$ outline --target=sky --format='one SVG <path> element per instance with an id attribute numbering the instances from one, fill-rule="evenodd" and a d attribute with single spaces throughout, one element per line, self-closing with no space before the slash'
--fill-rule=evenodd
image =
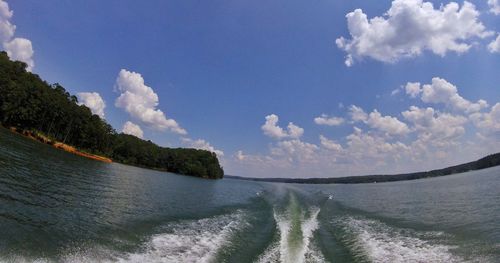
<path id="1" fill-rule="evenodd" d="M 469 161 L 500 151 L 500 0 L 454 2 L 409 0 L 380 1 L 370 0 L 339 1 L 335 0 L 302 1 L 292 0 L 261 1 L 219 0 L 211 1 L 189 0 L 178 1 L 78 0 L 43 1 L 33 0 L 0 0 L 0 45 L 12 59 L 26 62 L 29 70 L 51 83 L 59 83 L 119 132 L 125 132 L 167 147 L 193 147 L 216 152 L 227 174 L 254 177 L 330 177 L 429 170 Z"/>

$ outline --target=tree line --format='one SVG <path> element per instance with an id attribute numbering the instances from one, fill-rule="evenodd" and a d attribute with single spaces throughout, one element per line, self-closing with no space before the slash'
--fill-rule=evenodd
<path id="1" fill-rule="evenodd" d="M 207 178 L 222 178 L 224 173 L 215 154 L 205 150 L 178 148 L 165 148 L 131 135 L 116 132 L 111 125 L 97 115 L 93 114 L 88 107 L 78 104 L 78 98 L 66 91 L 64 87 L 57 83 L 50 84 L 43 80 L 37 75 L 27 71 L 25 63 L 18 61 L 11 61 L 6 52 L 0 52 L 0 123 L 6 127 L 15 127 L 19 129 L 40 132 L 53 139 L 76 147 L 84 151 L 109 157 L 118 162 L 149 168 L 158 169 L 176 173 Z"/>
<path id="2" fill-rule="evenodd" d="M 398 181 L 411 180 L 443 176 L 460 173 L 477 170 L 488 168 L 500 165 L 500 153 L 499 153 L 489 155 L 478 160 L 445 168 L 428 171 L 402 174 L 378 175 L 350 176 L 346 177 L 328 178 L 247 178 L 243 177 L 226 175 L 227 178 L 231 178 L 256 181 L 276 182 L 287 183 L 312 184 L 346 184 L 369 183 L 377 183 Z"/>

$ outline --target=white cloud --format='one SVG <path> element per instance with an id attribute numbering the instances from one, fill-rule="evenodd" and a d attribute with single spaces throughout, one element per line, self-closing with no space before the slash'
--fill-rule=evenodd
<path id="1" fill-rule="evenodd" d="M 281 174 L 285 173 L 285 175 L 290 177 L 295 176 L 288 173 L 291 164 L 287 159 L 283 159 L 274 157 L 268 155 L 254 154 L 250 154 L 244 153 L 241 149 L 232 156 L 232 160 L 228 160 L 224 170 L 236 172 L 235 175 L 241 175 L 246 176 L 259 177 L 272 176 L 277 177 Z"/>
<path id="2" fill-rule="evenodd" d="M 220 157 L 224 156 L 224 152 L 221 150 L 219 150 L 214 147 L 208 142 L 202 139 L 192 140 L 194 139 L 186 138 L 182 138 L 182 142 L 190 147 L 197 149 L 206 150 L 212 152 L 216 154 Z"/>
<path id="3" fill-rule="evenodd" d="M 116 80 L 116 87 L 122 94 L 116 99 L 115 104 L 116 107 L 122 108 L 134 118 L 140 121 L 146 125 L 157 130 L 169 130 L 178 134 L 187 134 L 186 130 L 180 127 L 176 121 L 172 119 L 168 119 L 162 111 L 156 108 L 158 105 L 158 95 L 154 92 L 152 88 L 144 84 L 144 80 L 141 74 L 122 69 L 119 74 Z"/>
<path id="4" fill-rule="evenodd" d="M 401 158 L 401 155 L 408 153 L 409 147 L 402 143 L 398 141 L 393 143 L 388 142 L 382 137 L 365 133 L 360 129 L 354 126 L 354 132 L 346 137 L 347 141 L 347 150 L 350 157 L 354 159 L 361 160 L 377 159 L 381 161 L 389 157 L 389 158 L 396 159 Z"/>
<path id="5" fill-rule="evenodd" d="M 364 128 L 353 127 L 354 131 L 346 136 L 339 138 L 329 138 L 319 134 L 319 143 L 315 144 L 296 138 L 290 138 L 290 129 L 285 129 L 278 126 L 278 116 L 273 114 L 266 117 L 266 123 L 261 127 L 268 136 L 282 140 L 271 143 L 267 153 L 246 154 L 241 150 L 235 153 L 225 166 L 231 174 L 260 177 L 329 177 L 370 174 L 388 174 L 437 169 L 473 160 L 498 151 L 500 143 L 500 102 L 490 108 L 484 99 L 472 102 L 462 97 L 454 85 L 441 78 L 434 78 L 430 84 L 421 84 L 417 82 L 409 82 L 400 88 L 411 97 L 417 98 L 426 104 L 430 103 L 436 105 L 422 107 L 412 106 L 399 114 L 403 117 L 385 116 L 376 110 L 365 112 L 361 107 L 354 105 L 345 108 L 350 119 L 343 121 L 347 125 L 363 124 Z M 326 123 L 331 117 L 323 114 L 315 119 L 316 123 Z"/>
<path id="6" fill-rule="evenodd" d="M 409 133 L 410 131 L 407 125 L 399 120 L 395 117 L 389 116 L 383 116 L 375 109 L 372 113 L 368 114 L 361 108 L 352 104 L 349 109 L 349 113 L 353 122 L 362 122 L 373 128 L 390 135 L 403 135 Z"/>
<path id="7" fill-rule="evenodd" d="M 422 94 L 421 98 L 423 102 L 430 103 L 442 103 L 449 106 L 453 109 L 462 111 L 470 113 L 479 111 L 489 106 L 485 100 L 479 100 L 475 103 L 470 102 L 459 95 L 456 87 L 452 84 L 441 78 L 436 77 L 432 79 L 432 83 L 423 85 L 422 90 Z"/>
<path id="8" fill-rule="evenodd" d="M 0 42 L 3 43 L 8 42 L 13 36 L 16 28 L 14 24 L 13 26 L 9 21 L 13 15 L 13 13 L 9 8 L 8 3 L 2 0 L 0 0 Z"/>
<path id="9" fill-rule="evenodd" d="M 490 7 L 490 12 L 494 13 L 495 15 L 499 15 L 500 13 L 500 4 L 499 0 L 488 0 L 488 4 Z"/>
<path id="10" fill-rule="evenodd" d="M 359 8 L 346 15 L 349 32 L 352 38 L 348 39 L 341 37 L 336 40 L 337 47 L 347 52 L 345 64 L 351 67 L 355 60 L 367 57 L 384 62 L 393 63 L 404 57 L 412 57 L 420 55 L 423 51 L 428 50 L 438 55 L 443 56 L 448 52 L 464 53 L 470 49 L 473 38 L 483 38 L 492 34 L 486 30 L 485 26 L 478 20 L 479 14 L 474 5 L 465 1 L 461 7 L 453 1 L 435 10 L 433 3 L 420 0 L 394 0 L 389 10 L 382 16 L 368 19 L 366 14 Z"/>
<path id="11" fill-rule="evenodd" d="M 16 26 L 10 23 L 13 13 L 9 8 L 8 3 L 2 0 L 0 0 L 0 42 L 7 53 L 10 59 L 14 61 L 21 61 L 27 64 L 27 70 L 30 71 L 33 69 L 34 65 L 33 57 L 34 53 L 31 41 L 25 38 L 16 38 L 12 39 L 16 30 Z"/>
<path id="12" fill-rule="evenodd" d="M 422 91 L 421 86 L 421 84 L 417 82 L 408 82 L 405 87 L 406 94 L 410 95 L 410 97 L 414 98 L 418 96 Z"/>
<path id="13" fill-rule="evenodd" d="M 351 117 L 352 121 L 356 122 L 360 121 L 364 121 L 363 122 L 367 120 L 368 116 L 365 111 L 361 108 L 357 106 L 353 105 L 352 104 L 349 108 L 349 114 Z"/>
<path id="14" fill-rule="evenodd" d="M 30 71 L 33 69 L 34 65 L 33 56 L 34 52 L 32 46 L 31 41 L 27 39 L 23 38 L 14 38 L 12 41 L 4 43 L 4 47 L 10 59 L 14 61 L 21 61 L 27 63 L 27 70 Z"/>
<path id="15" fill-rule="evenodd" d="M 314 122 L 319 125 L 336 126 L 338 126 L 344 123 L 345 120 L 343 118 L 339 117 L 329 117 L 328 115 L 324 114 L 321 115 L 321 116 L 314 118 Z"/>
<path id="16" fill-rule="evenodd" d="M 245 155 L 244 155 L 243 151 L 240 150 L 236 152 L 235 156 L 237 160 L 242 161 L 245 159 Z"/>
<path id="17" fill-rule="evenodd" d="M 400 121 L 396 117 L 386 116 L 382 116 L 376 109 L 370 113 L 368 118 L 367 123 L 370 127 L 374 128 L 391 135 L 403 135 L 409 133 L 410 130 L 406 124 Z"/>
<path id="18" fill-rule="evenodd" d="M 436 147 L 443 147 L 451 144 L 455 144 L 457 139 L 465 133 L 465 128 L 464 126 L 468 121 L 466 117 L 459 115 L 455 115 L 448 113 L 438 113 L 432 107 L 422 108 L 411 106 L 409 110 L 403 112 L 402 115 L 413 124 L 415 129 L 418 133 L 418 136 L 421 143 L 429 144 Z"/>
<path id="19" fill-rule="evenodd" d="M 304 134 L 304 129 L 290 122 L 287 127 L 287 131 L 277 125 L 279 118 L 276 114 L 272 114 L 265 117 L 266 120 L 264 125 L 260 126 L 265 135 L 275 139 L 279 139 L 290 138 L 295 139 L 300 137 Z"/>
<path id="20" fill-rule="evenodd" d="M 143 137 L 143 132 L 139 125 L 137 125 L 129 121 L 127 121 L 124 125 L 122 129 L 122 132 L 126 134 L 133 135 L 137 137 L 142 139 Z"/>
<path id="21" fill-rule="evenodd" d="M 354 131 L 339 141 L 320 135 L 318 145 L 296 139 L 281 140 L 270 145 L 268 154 L 246 154 L 242 151 L 236 152 L 231 160 L 227 165 L 232 174 L 261 177 L 329 177 L 353 175 L 408 172 L 434 169 L 472 160 L 497 151 L 500 144 L 496 142 L 500 132 L 500 102 L 493 106 L 489 112 L 474 112 L 466 116 L 464 112 L 453 113 L 437 110 L 431 107 L 421 108 L 413 106 L 401 113 L 407 123 L 401 121 L 394 117 L 384 116 L 375 110 L 368 114 L 362 108 L 355 106 L 350 106 L 351 115 L 360 122 L 367 125 L 366 132 L 357 127 L 353 127 Z M 470 122 L 474 123 L 477 133 L 473 141 L 465 134 L 473 132 Z M 404 137 L 386 136 L 388 134 L 409 135 Z"/>
<path id="22" fill-rule="evenodd" d="M 343 150 L 342 145 L 339 144 L 334 141 L 329 139 L 322 135 L 320 135 L 320 142 L 323 147 L 329 150 L 335 151 L 339 152 Z"/>
<path id="23" fill-rule="evenodd" d="M 433 108 L 429 107 L 424 109 L 416 107 L 417 106 L 411 106 L 409 110 L 403 112 L 402 114 L 405 118 L 416 126 L 420 128 L 421 127 L 430 127 L 435 124 L 434 123 L 435 119 L 434 118 L 435 112 Z"/>
<path id="24" fill-rule="evenodd" d="M 296 125 L 295 125 L 291 122 L 290 122 L 287 127 L 288 129 L 288 133 L 290 138 L 298 138 L 302 136 L 304 132 L 304 129 Z"/>
<path id="25" fill-rule="evenodd" d="M 488 46 L 488 50 L 492 53 L 500 53 L 500 34 L 498 34 L 497 38 L 491 42 L 490 42 Z"/>
<path id="26" fill-rule="evenodd" d="M 314 144 L 304 142 L 298 139 L 293 139 L 291 140 L 279 141 L 276 146 L 271 149 L 271 154 L 277 156 L 281 157 L 285 157 L 290 163 L 297 162 L 316 162 L 318 158 L 315 158 L 315 153 L 319 148 Z"/>
<path id="27" fill-rule="evenodd" d="M 81 106 L 81 104 L 82 104 L 86 106 L 90 109 L 92 113 L 97 115 L 103 118 L 105 117 L 104 110 L 106 106 L 104 101 L 100 95 L 96 92 L 79 92 L 81 93 L 77 93 L 78 98 Z"/>
<path id="28" fill-rule="evenodd" d="M 295 173 L 302 170 L 307 167 L 307 164 L 318 162 L 317 155 L 319 148 L 317 145 L 305 142 L 298 139 L 287 140 L 279 141 L 270 146 L 270 155 L 252 154 L 246 154 L 240 150 L 233 155 L 234 162 L 227 163 L 230 165 L 237 165 L 241 169 L 246 170 L 250 169 L 255 177 L 255 173 L 261 176 L 277 169 L 283 172 L 293 168 Z"/>
<path id="29" fill-rule="evenodd" d="M 286 164 L 275 159 L 269 156 L 259 155 L 245 154 L 241 149 L 234 154 L 234 158 L 239 162 L 246 164 L 250 164 L 255 166 L 256 167 L 260 167 L 267 166 L 267 168 L 272 167 L 270 166 L 275 166 L 279 163 L 281 164 L 277 165 L 282 167 L 286 166 Z"/>
<path id="30" fill-rule="evenodd" d="M 484 134 L 488 135 L 492 134 L 497 136 L 500 136 L 500 103 L 496 103 L 491 109 L 490 112 L 484 113 L 475 113 L 470 116 L 473 122 Z M 499 137 L 496 137 L 497 141 L 500 137 Z"/>
<path id="31" fill-rule="evenodd" d="M 400 93 L 400 89 L 395 89 L 391 92 L 391 96 L 394 96 Z"/>

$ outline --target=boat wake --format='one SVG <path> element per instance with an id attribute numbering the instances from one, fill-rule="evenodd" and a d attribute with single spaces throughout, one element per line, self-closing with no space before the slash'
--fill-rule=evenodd
<path id="1" fill-rule="evenodd" d="M 274 217 L 276 223 L 279 236 L 260 257 L 258 262 L 262 263 L 267 262 L 299 262 L 323 262 L 325 261 L 321 253 L 312 242 L 314 233 L 318 229 L 319 225 L 317 217 L 321 209 L 312 206 L 309 210 L 304 210 L 297 201 L 294 195 L 291 195 L 289 203 L 285 211 L 280 212 L 275 208 Z"/>
<path id="2" fill-rule="evenodd" d="M 281 262 L 285 263 L 340 262 L 495 262 L 494 258 L 463 254 L 464 248 L 462 243 L 455 243 L 452 235 L 442 232 L 419 230 L 398 227 L 382 219 L 376 219 L 353 212 L 346 213 L 341 209 L 330 209 L 333 202 L 314 202 L 313 198 L 304 197 L 299 193 L 287 192 L 272 200 L 271 205 L 240 208 L 229 213 L 197 219 L 187 219 L 164 223 L 154 228 L 154 234 L 147 233 L 124 249 L 118 247 L 86 246 L 62 252 L 55 260 L 51 258 L 31 258 L 16 256 L 0 258 L 0 262 L 108 262 L 249 262 L 270 263 Z M 264 193 L 255 200 L 263 201 L 270 197 Z"/>
<path id="3" fill-rule="evenodd" d="M 144 251 L 129 254 L 125 257 L 118 260 L 118 262 L 212 262 L 216 260 L 218 250 L 229 243 L 233 233 L 238 231 L 245 225 L 244 212 L 239 211 L 233 214 L 224 215 L 192 221 L 185 221 L 167 225 L 165 233 L 152 236 L 150 240 L 146 245 Z"/>
<path id="4" fill-rule="evenodd" d="M 354 257 L 361 261 L 378 262 L 463 262 L 463 260 L 454 255 L 449 251 L 455 247 L 432 242 L 444 235 L 442 232 L 417 232 L 410 230 L 391 227 L 379 221 L 352 217 L 343 217 L 333 222 L 334 225 L 343 229 L 344 233 L 342 239 L 354 253 Z"/>

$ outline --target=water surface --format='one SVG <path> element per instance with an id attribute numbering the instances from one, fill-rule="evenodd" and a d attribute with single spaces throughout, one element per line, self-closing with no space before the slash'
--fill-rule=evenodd
<path id="1" fill-rule="evenodd" d="M 63 152 L 0 129 L 0 261 L 9 262 L 288 262 L 500 262 L 500 167 L 443 177 L 412 181 L 376 184 L 344 185 L 298 185 L 242 181 L 233 179 L 207 180 L 121 165 L 101 163 Z"/>

